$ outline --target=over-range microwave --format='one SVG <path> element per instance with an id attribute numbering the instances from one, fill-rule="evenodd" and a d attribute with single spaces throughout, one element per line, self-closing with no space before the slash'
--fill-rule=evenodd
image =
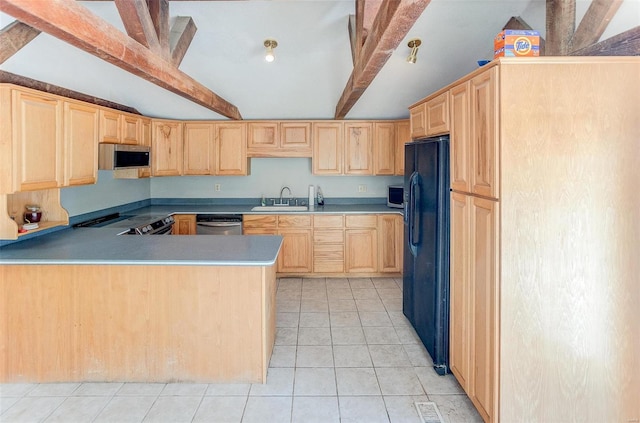
<path id="1" fill-rule="evenodd" d="M 146 146 L 118 144 L 100 143 L 99 146 L 98 168 L 102 170 L 132 169 L 137 168 L 145 168 L 150 166 L 150 147 Z"/>
<path id="2" fill-rule="evenodd" d="M 403 208 L 404 200 L 404 189 L 403 185 L 389 185 L 387 192 L 387 206 L 395 208 Z"/>

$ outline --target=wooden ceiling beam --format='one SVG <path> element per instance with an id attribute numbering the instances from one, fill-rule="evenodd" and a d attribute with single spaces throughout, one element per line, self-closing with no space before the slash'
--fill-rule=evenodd
<path id="1" fill-rule="evenodd" d="M 161 54 L 160 44 L 149 11 L 147 4 L 144 0 L 115 0 L 115 3 L 126 31 L 129 36 L 144 46 L 148 48 L 157 54 Z"/>
<path id="2" fill-rule="evenodd" d="M 597 43 L 607 27 L 610 21 L 622 4 L 623 0 L 593 0 L 572 37 L 569 51 L 579 50 L 593 44 Z"/>
<path id="3" fill-rule="evenodd" d="M 190 17 L 178 16 L 175 22 L 171 29 L 170 36 L 170 40 L 171 60 L 174 66 L 178 67 L 183 59 L 190 45 L 197 30 L 197 28 L 192 18 Z"/>
<path id="4" fill-rule="evenodd" d="M 571 52 L 570 55 L 575 56 L 636 56 L 640 55 L 640 25 L 610 38 L 575 51 Z"/>
<path id="5" fill-rule="evenodd" d="M 343 119 L 371 83 L 400 43 L 428 5 L 431 0 L 390 0 L 382 4 L 356 63 L 335 110 L 335 119 Z"/>
<path id="6" fill-rule="evenodd" d="M 231 119 L 241 119 L 241 115 L 236 107 L 211 91 L 207 88 L 179 70 L 168 61 L 154 53 L 129 37 L 107 22 L 93 14 L 85 7 L 73 0 L 57 0 L 53 8 L 49 2 L 26 0 L 0 0 L 0 10 L 27 24 L 62 40 L 161 87 Z"/>
<path id="7" fill-rule="evenodd" d="M 552 56 L 560 56 L 569 54 L 571 40 L 575 30 L 575 21 L 576 17 L 575 0 L 547 0 L 546 5 L 546 36 L 545 55 Z"/>
<path id="8" fill-rule="evenodd" d="M 162 56 L 168 59 L 170 58 L 169 23 L 170 16 L 169 11 L 169 4 L 168 0 L 146 0 L 148 4 L 148 7 L 151 19 L 154 25 L 158 40 L 160 44 L 160 51 L 162 52 Z"/>
<path id="9" fill-rule="evenodd" d="M 14 21 L 5 27 L 0 31 L 0 64 L 3 63 L 40 34 L 40 31 L 30 26 L 18 21 Z"/>

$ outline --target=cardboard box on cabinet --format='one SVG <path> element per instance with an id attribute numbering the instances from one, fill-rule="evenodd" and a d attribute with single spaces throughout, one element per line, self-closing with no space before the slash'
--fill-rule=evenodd
<path id="1" fill-rule="evenodd" d="M 500 31 L 494 39 L 494 59 L 500 57 L 538 57 L 540 54 L 540 37 L 538 31 L 530 30 L 507 30 Z"/>

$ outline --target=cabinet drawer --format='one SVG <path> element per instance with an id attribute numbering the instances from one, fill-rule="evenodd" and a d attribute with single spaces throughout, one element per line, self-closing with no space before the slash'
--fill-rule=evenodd
<path id="1" fill-rule="evenodd" d="M 243 235 L 275 235 L 278 233 L 277 232 L 276 228 L 250 228 L 244 227 L 243 230 Z"/>
<path id="2" fill-rule="evenodd" d="M 346 215 L 346 228 L 377 228 L 377 215 Z"/>
<path id="3" fill-rule="evenodd" d="M 344 244 L 344 232 L 341 230 L 315 230 L 314 233 L 314 243 L 333 243 Z"/>
<path id="4" fill-rule="evenodd" d="M 243 215 L 243 228 L 276 228 L 277 217 L 276 215 Z"/>
<path id="5" fill-rule="evenodd" d="M 311 215 L 278 215 L 278 227 L 282 228 L 285 227 L 311 227 Z"/>
<path id="6" fill-rule="evenodd" d="M 344 260 L 314 260 L 313 268 L 315 273 L 344 273 Z"/>
<path id="7" fill-rule="evenodd" d="M 331 260 L 344 260 L 344 244 L 320 244 L 318 245 L 314 245 L 314 259 L 316 260 L 320 259 Z"/>
<path id="8" fill-rule="evenodd" d="M 314 228 L 330 228 L 335 229 L 344 227 L 344 215 L 315 215 L 314 218 Z"/>

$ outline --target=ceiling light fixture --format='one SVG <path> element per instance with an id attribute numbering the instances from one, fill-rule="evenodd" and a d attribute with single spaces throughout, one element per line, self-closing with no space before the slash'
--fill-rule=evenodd
<path id="1" fill-rule="evenodd" d="M 413 39 L 408 42 L 408 47 L 412 49 L 411 50 L 410 54 L 407 58 L 407 62 L 410 63 L 414 64 L 416 63 L 418 48 L 421 44 L 421 40 L 416 38 L 417 39 Z"/>
<path id="2" fill-rule="evenodd" d="M 271 39 L 267 39 L 264 41 L 264 45 L 266 48 L 265 60 L 268 62 L 273 62 L 275 59 L 274 51 L 273 50 L 278 44 L 276 40 Z"/>

